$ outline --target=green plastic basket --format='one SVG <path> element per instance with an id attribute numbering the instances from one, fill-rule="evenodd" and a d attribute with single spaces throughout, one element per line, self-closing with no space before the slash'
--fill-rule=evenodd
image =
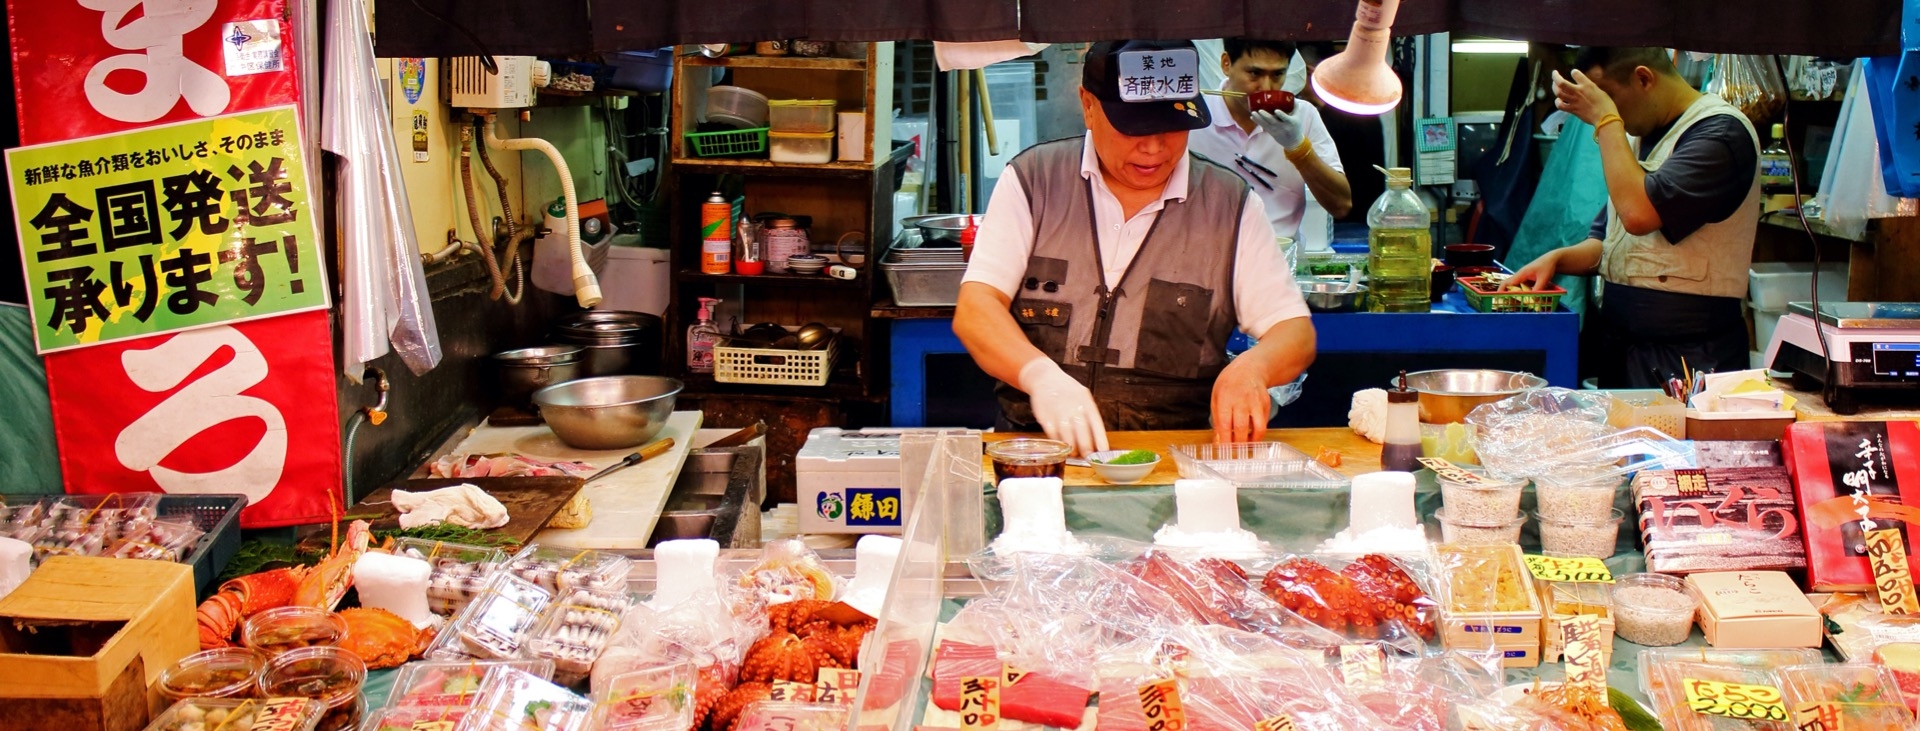
<path id="1" fill-rule="evenodd" d="M 753 129 L 685 134 L 685 139 L 690 145 L 695 157 L 723 157 L 764 156 L 768 148 L 768 127 Z"/>

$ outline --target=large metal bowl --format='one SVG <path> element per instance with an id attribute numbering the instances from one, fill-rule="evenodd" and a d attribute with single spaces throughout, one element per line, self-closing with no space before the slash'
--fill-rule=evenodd
<path id="1" fill-rule="evenodd" d="M 624 375 L 575 380 L 543 388 L 533 394 L 532 400 L 547 424 L 561 441 L 577 449 L 610 450 L 634 447 L 651 441 L 665 426 L 683 386 L 680 381 L 666 377 Z"/>
<path id="2" fill-rule="evenodd" d="M 1355 311 L 1364 299 L 1368 289 L 1365 285 L 1351 284 L 1344 281 L 1333 282 L 1323 281 L 1303 281 L 1298 284 L 1310 311 L 1333 313 Z"/>
<path id="3" fill-rule="evenodd" d="M 1546 386 L 1547 380 L 1529 373 L 1478 369 L 1445 369 L 1423 371 L 1407 374 L 1407 386 L 1418 393 L 1421 422 L 1434 424 L 1461 423 L 1472 410 L 1480 405 L 1495 402 L 1516 394 Z"/>

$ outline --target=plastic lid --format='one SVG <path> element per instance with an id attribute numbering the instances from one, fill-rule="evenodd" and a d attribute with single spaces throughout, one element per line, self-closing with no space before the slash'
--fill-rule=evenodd
<path id="1" fill-rule="evenodd" d="M 770 100 L 767 104 L 771 107 L 814 107 L 825 106 L 830 107 L 836 105 L 836 100 Z"/>
<path id="2" fill-rule="evenodd" d="M 1776 123 L 1771 126 L 1771 136 L 1775 139 L 1781 139 L 1785 137 L 1784 124 Z"/>
<path id="3" fill-rule="evenodd" d="M 547 214 L 558 219 L 566 216 L 566 202 L 564 196 L 555 198 L 557 199 L 547 207 Z"/>
<path id="4" fill-rule="evenodd" d="M 1396 389 L 1387 390 L 1387 398 L 1389 403 L 1399 404 L 1418 403 L 1418 392 L 1410 390 Z"/>

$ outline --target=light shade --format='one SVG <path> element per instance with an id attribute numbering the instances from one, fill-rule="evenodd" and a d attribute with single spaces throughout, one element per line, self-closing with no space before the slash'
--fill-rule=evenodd
<path id="1" fill-rule="evenodd" d="M 1397 10 L 1398 0 L 1360 0 L 1347 48 L 1316 66 L 1311 80 L 1317 96 L 1328 104 L 1353 114 L 1378 115 L 1396 107 L 1402 96 L 1402 83 L 1386 62 L 1392 21 Z"/>

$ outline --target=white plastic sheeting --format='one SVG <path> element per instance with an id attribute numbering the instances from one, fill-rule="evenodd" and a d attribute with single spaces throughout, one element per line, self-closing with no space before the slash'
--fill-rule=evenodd
<path id="1" fill-rule="evenodd" d="M 338 157 L 336 196 L 340 242 L 344 248 L 343 357 L 345 376 L 358 384 L 367 363 L 388 353 L 390 345 L 415 374 L 425 373 L 439 362 L 442 355 L 399 163 L 389 114 L 372 53 L 365 0 L 342 0 L 329 6 L 322 134 L 322 148 Z"/>
<path id="2" fill-rule="evenodd" d="M 1880 170 L 1879 151 L 1871 103 L 1865 84 L 1867 75 L 1856 63 L 1840 114 L 1817 197 L 1827 228 L 1838 235 L 1854 239 L 1863 236 L 1868 218 L 1913 215 L 1913 203 L 1888 195 Z"/>

